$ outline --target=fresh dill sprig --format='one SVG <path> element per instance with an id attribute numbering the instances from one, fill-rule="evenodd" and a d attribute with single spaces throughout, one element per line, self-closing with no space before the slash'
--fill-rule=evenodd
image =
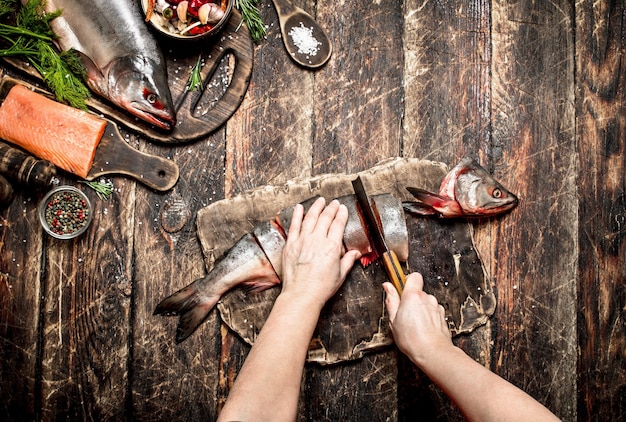
<path id="1" fill-rule="evenodd" d="M 74 54 L 69 52 L 56 53 L 48 43 L 38 42 L 40 57 L 40 61 L 31 60 L 32 65 L 37 69 L 50 89 L 54 92 L 57 100 L 71 105 L 78 108 L 85 109 L 86 105 L 85 99 L 89 97 L 90 94 L 86 86 L 73 73 L 64 56 L 74 56 Z"/>
<path id="2" fill-rule="evenodd" d="M 0 18 L 1 18 L 15 11 L 16 5 L 16 1 L 18 0 L 2 0 L 4 1 L 0 1 Z"/>
<path id="3" fill-rule="evenodd" d="M 266 27 L 260 15 L 259 9 L 256 6 L 259 0 L 236 0 L 235 5 L 240 11 L 242 16 L 242 23 L 245 23 L 249 30 L 253 41 L 256 43 L 260 42 L 266 35 Z"/>
<path id="4" fill-rule="evenodd" d="M 202 82 L 201 68 L 202 70 L 201 56 L 199 56 L 196 64 L 192 67 L 190 75 L 186 85 L 186 90 L 189 91 L 201 90 L 203 81 Z"/>
<path id="5" fill-rule="evenodd" d="M 96 193 L 100 199 L 104 200 L 108 200 L 114 189 L 114 187 L 111 181 L 103 179 L 99 181 L 88 181 L 82 182 L 96 191 Z"/>
<path id="6" fill-rule="evenodd" d="M 61 10 L 50 13 L 44 13 L 41 8 L 43 0 L 30 0 L 18 9 L 17 0 L 0 0 L 0 17 L 6 21 L 9 14 L 14 13 L 15 26 L 5 23 L 0 24 L 0 57 L 13 56 L 21 56 L 28 60 L 41 75 L 58 100 L 80 109 L 86 109 L 86 101 L 90 96 L 90 92 L 83 82 L 82 78 L 85 71 L 75 53 L 71 52 L 58 53 L 52 44 L 55 36 L 49 22 L 61 14 Z"/>

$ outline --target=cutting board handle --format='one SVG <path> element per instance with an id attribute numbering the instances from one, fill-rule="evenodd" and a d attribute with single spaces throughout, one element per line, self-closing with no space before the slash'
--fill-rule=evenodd
<path id="1" fill-rule="evenodd" d="M 117 126 L 113 121 L 107 119 L 107 124 L 104 135 L 97 148 L 95 158 L 91 170 L 85 180 L 93 180 L 98 177 L 107 174 L 120 174 L 130 176 L 140 182 L 156 190 L 167 191 L 175 185 L 179 176 L 179 168 L 173 161 L 157 156 L 144 153 L 133 148 L 126 143 Z"/>

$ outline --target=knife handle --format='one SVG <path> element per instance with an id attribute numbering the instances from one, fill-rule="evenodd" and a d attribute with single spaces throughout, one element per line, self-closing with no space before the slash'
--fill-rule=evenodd
<path id="1" fill-rule="evenodd" d="M 402 294 L 406 281 L 406 277 L 398 259 L 396 254 L 392 251 L 383 253 L 383 263 L 385 268 L 392 283 L 400 295 Z"/>

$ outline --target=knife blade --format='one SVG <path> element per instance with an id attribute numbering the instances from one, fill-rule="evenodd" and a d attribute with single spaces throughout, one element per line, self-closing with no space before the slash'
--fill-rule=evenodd
<path id="1" fill-rule="evenodd" d="M 381 226 L 364 187 L 359 175 L 352 183 L 353 187 L 372 241 L 372 244 L 378 255 L 382 257 L 384 267 L 390 280 L 400 295 L 406 282 L 406 277 L 397 257 L 395 253 L 389 249 L 386 243 Z"/>

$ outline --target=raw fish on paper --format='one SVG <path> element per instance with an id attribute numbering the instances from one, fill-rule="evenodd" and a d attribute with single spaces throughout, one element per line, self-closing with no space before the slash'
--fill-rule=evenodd
<path id="1" fill-rule="evenodd" d="M 156 307 L 155 315 L 180 315 L 176 338 L 177 342 L 183 341 L 205 320 L 209 312 L 225 293 L 240 285 L 246 285 L 257 292 L 280 283 L 282 250 L 292 206 L 279 213 L 276 208 L 289 203 L 301 202 L 315 195 L 322 195 L 327 199 L 338 198 L 349 208 L 350 222 L 343 240 L 347 249 L 359 249 L 364 256 L 363 264 L 367 264 L 377 257 L 372 255 L 366 230 L 360 225 L 359 210 L 352 192 L 351 181 L 356 175 L 323 175 L 305 182 L 294 182 L 278 188 L 269 187 L 258 189 L 231 200 L 220 201 L 199 212 L 198 219 L 198 230 L 211 270 L 205 277 L 196 281 L 165 299 Z M 385 201 L 376 207 L 382 214 L 381 218 L 386 239 L 402 261 L 407 259 L 409 242 L 401 200 L 406 204 L 411 202 L 406 190 L 407 183 L 417 183 L 428 188 L 432 185 L 430 173 L 439 173 L 443 168 L 435 163 L 406 159 L 399 159 L 360 174 L 376 202 L 384 197 Z M 229 249 L 213 249 L 216 244 L 207 245 L 206 238 L 236 240 L 238 236 L 243 236 Z M 414 174 L 402 172 L 413 170 Z M 242 229 L 249 232 L 242 235 Z"/>

